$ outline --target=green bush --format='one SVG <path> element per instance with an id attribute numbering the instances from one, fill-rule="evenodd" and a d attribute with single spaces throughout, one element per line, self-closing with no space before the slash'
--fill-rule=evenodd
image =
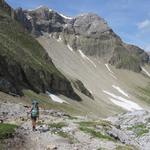
<path id="1" fill-rule="evenodd" d="M 0 124 L 0 139 L 6 139 L 12 137 L 12 136 L 15 132 L 15 130 L 17 127 L 17 125 L 11 124 L 4 124 L 6 123 L 2 124 L 4 123 Z"/>

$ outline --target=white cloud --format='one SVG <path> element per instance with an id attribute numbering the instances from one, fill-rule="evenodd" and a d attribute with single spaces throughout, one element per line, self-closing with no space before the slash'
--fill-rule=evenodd
<path id="1" fill-rule="evenodd" d="M 147 51 L 150 51 L 150 45 L 146 45 L 145 47 L 144 45 L 144 49 Z"/>
<path id="2" fill-rule="evenodd" d="M 145 20 L 137 24 L 138 28 L 144 30 L 150 29 L 150 20 L 148 19 Z"/>

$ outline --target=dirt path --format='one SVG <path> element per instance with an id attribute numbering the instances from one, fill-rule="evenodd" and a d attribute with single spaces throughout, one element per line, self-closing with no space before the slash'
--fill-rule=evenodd
<path id="1" fill-rule="evenodd" d="M 52 134 L 51 131 L 43 132 L 38 131 L 34 132 L 32 131 L 31 126 L 31 122 L 29 121 L 26 122 L 21 126 L 25 129 L 21 131 L 23 131 L 25 136 L 25 139 L 27 139 L 26 143 L 26 149 L 37 150 L 47 150 L 51 147 L 55 147 L 59 150 L 81 150 L 96 150 L 100 148 L 105 148 L 110 150 L 115 148 L 116 147 L 114 143 L 110 141 L 101 140 L 96 138 L 92 138 L 90 135 L 83 132 L 78 129 L 78 125 L 67 120 L 64 121 L 67 122 L 68 126 L 63 128 L 63 131 L 69 135 L 73 136 L 74 142 L 70 142 L 70 141 L 69 137 L 65 138 L 62 137 L 57 135 L 58 134 Z"/>

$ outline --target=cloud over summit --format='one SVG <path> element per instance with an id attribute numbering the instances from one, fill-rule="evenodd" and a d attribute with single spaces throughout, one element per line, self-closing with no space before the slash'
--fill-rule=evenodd
<path id="1" fill-rule="evenodd" d="M 144 30 L 148 30 L 146 29 L 150 30 L 150 19 L 147 19 L 139 23 L 138 24 L 138 28 Z"/>

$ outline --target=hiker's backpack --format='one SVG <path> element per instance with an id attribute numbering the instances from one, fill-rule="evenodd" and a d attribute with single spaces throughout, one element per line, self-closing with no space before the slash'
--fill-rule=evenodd
<path id="1" fill-rule="evenodd" d="M 32 104 L 31 116 L 33 117 L 37 117 L 38 115 L 38 107 L 36 102 Z"/>

